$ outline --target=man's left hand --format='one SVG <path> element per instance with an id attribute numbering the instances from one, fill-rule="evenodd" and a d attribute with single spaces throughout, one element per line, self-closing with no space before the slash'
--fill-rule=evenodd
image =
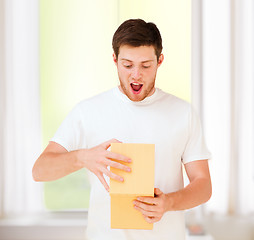
<path id="1" fill-rule="evenodd" d="M 139 197 L 135 200 L 133 201 L 134 205 L 134 208 L 142 213 L 145 219 L 148 223 L 154 223 L 159 221 L 162 217 L 165 212 L 168 211 L 168 207 L 169 203 L 170 200 L 168 196 L 162 192 L 159 188 L 155 188 L 154 190 L 155 196 L 153 197 Z"/>

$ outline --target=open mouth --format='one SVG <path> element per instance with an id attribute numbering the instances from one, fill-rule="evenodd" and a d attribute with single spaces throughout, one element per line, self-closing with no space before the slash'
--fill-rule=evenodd
<path id="1" fill-rule="evenodd" d="M 136 83 L 132 83 L 130 84 L 134 94 L 139 94 L 141 92 L 143 84 Z"/>

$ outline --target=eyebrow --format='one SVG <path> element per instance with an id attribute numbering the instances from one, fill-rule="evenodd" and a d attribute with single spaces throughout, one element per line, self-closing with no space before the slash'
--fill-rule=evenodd
<path id="1" fill-rule="evenodd" d="M 121 58 L 120 60 L 123 61 L 134 62 L 130 60 L 125 58 Z M 142 61 L 141 63 L 151 62 L 155 60 L 144 60 L 146 61 Z"/>

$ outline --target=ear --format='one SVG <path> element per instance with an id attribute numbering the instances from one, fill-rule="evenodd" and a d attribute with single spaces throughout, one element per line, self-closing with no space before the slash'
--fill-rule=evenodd
<path id="1" fill-rule="evenodd" d="M 164 55 L 162 54 L 161 54 L 158 60 L 158 67 L 161 65 L 164 59 Z"/>
<path id="2" fill-rule="evenodd" d="M 113 60 L 116 65 L 117 65 L 117 58 L 115 53 L 113 53 Z"/>

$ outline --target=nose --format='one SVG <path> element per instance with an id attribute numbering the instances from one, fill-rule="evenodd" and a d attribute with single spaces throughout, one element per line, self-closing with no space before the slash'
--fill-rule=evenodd
<path id="1" fill-rule="evenodd" d="M 137 67 L 135 68 L 133 68 L 132 74 L 132 78 L 136 80 L 139 79 L 140 79 L 141 75 L 142 75 L 141 70 Z"/>

